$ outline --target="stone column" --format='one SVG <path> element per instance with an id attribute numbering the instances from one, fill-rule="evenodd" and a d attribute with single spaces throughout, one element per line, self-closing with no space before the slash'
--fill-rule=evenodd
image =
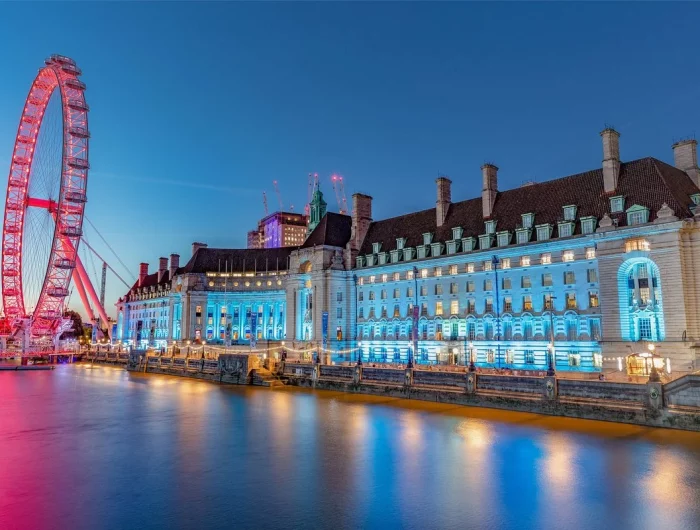
<path id="1" fill-rule="evenodd" d="M 545 399 L 551 401 L 556 400 L 557 396 L 557 382 L 555 376 L 547 376 L 543 378 L 544 388 L 543 390 Z"/>

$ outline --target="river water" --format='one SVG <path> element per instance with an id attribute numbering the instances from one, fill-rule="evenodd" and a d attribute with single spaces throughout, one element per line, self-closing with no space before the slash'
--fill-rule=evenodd
<path id="1" fill-rule="evenodd" d="M 166 376 L 131 374 L 115 367 L 59 366 L 54 372 L 0 372 L 0 529 L 90 529 L 225 528 L 248 529 L 284 528 L 529 529 L 626 528 L 635 529 L 700 529 L 700 434 L 382 398 L 284 388 L 280 390 L 226 386 Z"/>

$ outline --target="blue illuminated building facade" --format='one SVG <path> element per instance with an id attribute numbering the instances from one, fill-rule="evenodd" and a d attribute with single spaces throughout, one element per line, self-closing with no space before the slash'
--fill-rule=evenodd
<path id="1" fill-rule="evenodd" d="M 209 249 L 197 243 L 186 266 L 162 264 L 156 277 L 147 274 L 119 303 L 118 339 L 136 344 L 163 345 L 176 341 L 205 341 L 216 344 L 274 344 L 283 341 L 293 351 L 321 351 L 323 362 L 362 361 L 378 363 L 454 363 L 531 370 L 546 370 L 550 356 L 559 371 L 593 371 L 616 366 L 629 354 L 647 350 L 651 344 L 679 370 L 694 369 L 700 340 L 700 176 L 697 161 L 697 144 L 693 139 L 674 144 L 674 166 L 652 158 L 621 162 L 618 132 L 608 128 L 601 133 L 604 159 L 602 167 L 567 177 L 500 191 L 497 167 L 488 163 L 481 168 L 481 197 L 452 203 L 450 179 L 438 177 L 436 207 L 390 219 L 373 221 L 371 196 L 354 194 L 352 216 L 326 212 L 320 189 L 315 191 L 310 233 L 302 245 L 283 249 Z"/>

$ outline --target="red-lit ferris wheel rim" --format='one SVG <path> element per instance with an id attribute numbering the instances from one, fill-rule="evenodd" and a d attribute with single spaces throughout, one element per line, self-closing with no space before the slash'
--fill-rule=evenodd
<path id="1" fill-rule="evenodd" d="M 2 291 L 5 316 L 14 319 L 28 317 L 24 298 L 22 268 L 22 260 L 25 216 L 28 207 L 44 208 L 49 210 L 55 222 L 51 250 L 43 283 L 33 315 L 32 334 L 48 336 L 62 318 L 64 303 L 77 258 L 77 253 L 82 232 L 88 173 L 88 108 L 84 96 L 85 85 L 77 78 L 82 74 L 74 61 L 67 57 L 53 54 L 40 70 L 31 87 L 21 116 L 11 162 L 7 188 L 2 239 Z M 49 100 L 56 89 L 59 90 L 63 121 L 63 143 L 59 194 L 57 201 L 30 197 L 28 193 L 36 143 Z"/>

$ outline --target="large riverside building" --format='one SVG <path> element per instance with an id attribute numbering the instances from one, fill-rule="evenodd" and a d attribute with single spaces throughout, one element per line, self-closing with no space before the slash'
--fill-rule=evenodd
<path id="1" fill-rule="evenodd" d="M 498 168 L 488 163 L 482 167 L 482 197 L 452 203 L 450 179 L 438 178 L 436 208 L 373 222 L 371 196 L 354 194 L 352 216 L 326 213 L 320 189 L 311 204 L 312 230 L 302 245 L 281 249 L 238 250 L 210 249 L 198 243 L 184 268 L 176 263 L 152 276 L 143 270 L 139 281 L 119 303 L 119 339 L 140 345 L 164 345 L 167 341 L 200 340 L 222 344 L 285 340 L 288 348 L 327 351 L 326 359 L 356 359 L 359 353 L 366 362 L 406 362 L 410 355 L 419 363 L 473 358 L 478 365 L 544 369 L 552 355 L 558 370 L 596 370 L 606 365 L 614 368 L 629 354 L 647 351 L 649 344 L 677 370 L 696 368 L 696 352 L 700 344 L 700 178 L 695 139 L 673 145 L 675 167 L 650 157 L 622 163 L 619 154 L 619 134 L 610 128 L 603 131 L 603 167 L 567 177 L 503 191 L 498 187 Z"/>
<path id="2" fill-rule="evenodd" d="M 248 242 L 247 246 L 252 249 L 265 248 L 292 247 L 301 245 L 304 241 L 307 235 L 308 223 L 308 219 L 305 215 L 292 212 L 283 212 L 279 211 L 269 215 L 259 221 L 257 230 L 250 231 L 247 235 Z"/>

